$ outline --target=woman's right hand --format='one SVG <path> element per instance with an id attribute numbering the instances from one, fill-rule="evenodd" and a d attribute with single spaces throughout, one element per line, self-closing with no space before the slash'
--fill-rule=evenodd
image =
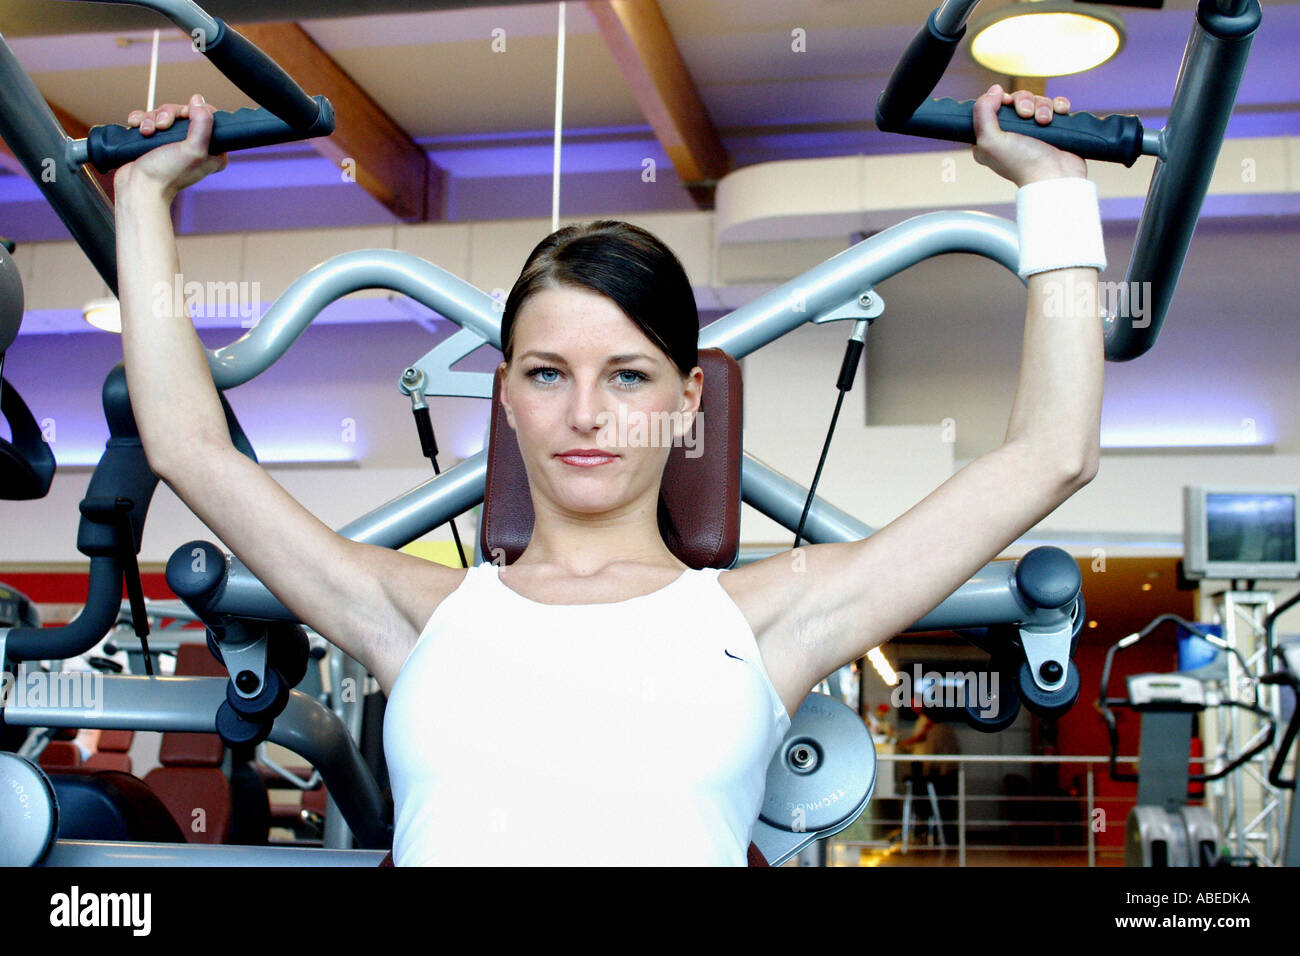
<path id="1" fill-rule="evenodd" d="M 189 127 L 185 140 L 158 147 L 119 168 L 114 177 L 114 192 L 147 184 L 157 188 L 169 203 L 180 190 L 225 167 L 227 163 L 227 154 L 209 155 L 208 149 L 216 108 L 206 103 L 201 95 L 195 93 L 187 104 L 164 104 L 150 111 L 134 110 L 128 115 L 126 126 L 138 129 L 146 138 L 156 130 L 168 129 L 177 118 L 189 118 Z"/>

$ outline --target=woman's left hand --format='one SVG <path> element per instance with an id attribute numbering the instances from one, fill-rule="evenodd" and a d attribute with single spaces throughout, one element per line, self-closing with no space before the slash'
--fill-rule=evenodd
<path id="1" fill-rule="evenodd" d="M 974 102 L 973 115 L 976 144 L 973 148 L 974 159 L 1019 186 L 1040 180 L 1068 177 L 1087 177 L 1086 163 L 1078 156 L 1031 137 L 1002 130 L 997 120 L 997 111 L 1001 106 L 1014 104 L 1018 115 L 1024 118 L 1034 117 L 1040 125 L 1047 125 L 1055 114 L 1068 112 L 1070 104 L 1066 97 L 1047 98 L 1024 90 L 1008 93 L 996 84 Z"/>

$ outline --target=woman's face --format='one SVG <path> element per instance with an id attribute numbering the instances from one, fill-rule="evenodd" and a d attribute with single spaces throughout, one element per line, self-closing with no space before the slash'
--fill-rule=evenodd
<path id="1" fill-rule="evenodd" d="M 530 296 L 515 316 L 512 360 L 503 384 L 502 402 L 517 439 L 532 487 L 557 509 L 578 514 L 623 513 L 642 505 L 654 510 L 663 469 L 673 444 L 682 442 L 699 404 L 703 373 L 697 367 L 684 382 L 673 362 L 609 299 L 590 290 L 566 285 L 544 289 Z M 586 455 L 565 453 L 590 450 Z"/>

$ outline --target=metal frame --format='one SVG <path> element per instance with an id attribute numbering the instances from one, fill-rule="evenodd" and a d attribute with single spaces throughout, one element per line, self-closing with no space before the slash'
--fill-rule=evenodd
<path id="1" fill-rule="evenodd" d="M 1287 810 L 1284 791 L 1269 782 L 1269 770 L 1278 749 L 1275 741 L 1228 779 L 1217 781 L 1211 790 L 1218 824 L 1225 845 L 1231 845 L 1237 857 L 1253 856 L 1266 866 L 1285 865 Z M 1228 589 L 1213 596 L 1213 617 L 1222 627 L 1224 642 L 1242 655 L 1226 654 L 1227 680 L 1221 692 L 1228 699 L 1240 699 L 1255 692 L 1259 676 L 1270 670 L 1273 661 L 1266 622 L 1274 610 L 1276 592 L 1270 590 L 1242 591 Z M 1253 740 L 1261 733 L 1268 718 L 1234 709 L 1229 714 L 1219 710 L 1215 724 L 1215 770 L 1226 761 L 1226 755 L 1243 749 L 1242 741 Z M 1268 685 L 1259 688 L 1263 706 L 1276 726 L 1281 726 L 1281 696 L 1278 686 Z"/>
<path id="2" fill-rule="evenodd" d="M 291 696 L 296 703 L 278 718 L 268 742 L 280 744 L 309 759 L 314 770 L 306 781 L 274 762 L 265 752 L 265 743 L 257 746 L 255 759 L 300 789 L 312 789 L 324 779 L 327 788 L 326 825 L 322 845 L 328 849 L 351 849 L 354 834 L 348 822 L 352 815 L 375 813 L 375 784 L 359 755 L 364 696 L 349 702 L 334 693 L 331 707 L 296 689 Z M 209 697 L 176 710 L 177 695 L 171 695 L 172 716 L 154 708 L 153 689 L 137 672 L 133 684 L 110 684 L 113 707 L 95 707 L 101 715 L 106 709 L 109 715 L 96 722 L 86 718 L 86 710 L 5 707 L 0 700 L 0 714 L 12 725 L 43 729 L 67 727 L 156 731 L 190 730 L 216 732 Z M 175 650 L 182 643 L 206 644 L 204 633 L 175 622 L 201 622 L 201 618 L 182 602 L 145 599 L 149 616 L 151 657 Z M 308 628 L 308 634 L 326 643 L 331 687 L 341 687 L 345 678 L 352 678 L 362 688 L 368 675 L 358 662 Z M 136 665 L 143 654 L 141 641 L 132 633 L 130 600 L 123 600 L 113 629 L 124 632 L 115 639 Z M 358 778 L 365 798 L 360 803 L 350 798 L 337 804 L 329 787 L 345 787 Z M 333 782 L 313 761 L 308 752 L 334 754 Z M 347 733 L 347 743 L 340 749 L 330 737 L 341 726 Z M 48 738 L 31 751 L 25 746 L 21 754 L 35 763 Z M 183 677 L 179 680 L 218 682 L 224 687 L 225 678 Z M 174 618 L 172 625 L 159 629 L 155 622 L 160 618 Z M 125 678 L 102 674 L 100 681 L 119 681 Z M 40 716 L 54 713 L 53 720 L 39 722 Z M 367 833 L 368 842 L 387 839 Z M 285 741 L 305 741 L 307 749 Z M 158 859 L 158 852 L 151 852 L 148 859 Z M 130 700 L 145 701 L 128 707 Z M 188 726 L 172 724 L 177 719 Z"/>
<path id="3" fill-rule="evenodd" d="M 97 701 L 90 707 L 10 704 L 4 708 L 4 721 L 12 726 L 203 732 L 215 733 L 215 713 L 226 695 L 227 679 L 212 677 L 101 676 L 97 681 Z M 292 690 L 287 708 L 274 724 L 269 739 L 302 756 L 319 771 L 363 848 L 383 847 L 388 837 L 384 799 L 346 726 L 335 714 L 306 694 Z"/>
<path id="4" fill-rule="evenodd" d="M 409 295 L 462 328 L 413 364 L 398 386 L 406 394 L 490 397 L 491 376 L 451 371 L 450 366 L 484 344 L 499 347 L 500 305 L 476 287 L 413 255 L 372 248 L 336 256 L 294 281 L 253 329 L 233 344 L 207 353 L 213 379 L 220 390 L 246 382 L 273 364 L 325 306 L 351 291 L 379 287 Z M 1204 31 L 1199 14 L 1184 59 L 1168 128 L 1145 143 L 1160 156 L 1139 229 L 1129 276 L 1155 283 L 1158 311 L 1142 337 L 1109 317 L 1106 330 L 1108 359 L 1129 359 L 1155 342 L 1200 206 L 1180 202 L 1188 189 L 1205 189 L 1222 134 L 1250 43 L 1220 41 Z M 702 330 L 699 346 L 721 348 L 739 359 L 809 321 L 874 317 L 863 296 L 879 282 L 931 256 L 959 251 L 984 256 L 1015 273 L 1018 262 L 1016 227 L 1007 220 L 970 211 L 921 215 L 876 234 Z M 85 169 L 70 162 L 70 141 L 0 36 L 0 134 L 13 149 L 108 285 L 117 292 L 113 212 L 104 194 Z M 8 708 L 4 716 L 12 724 L 210 731 L 226 683 L 220 679 L 105 677 L 107 705 L 98 711 Z M 1036 608 L 1016 584 L 1014 561 L 992 561 L 909 630 L 1018 624 L 1031 662 L 1052 658 L 1068 664 L 1072 602 L 1064 608 Z M 377 789 L 342 722 L 317 702 L 296 691 L 271 737 L 318 766 L 348 821 L 363 841 L 374 840 L 382 809 Z M 410 542 L 484 500 L 485 451 L 344 526 L 338 533 L 353 540 L 395 548 Z M 742 469 L 742 500 L 792 531 L 797 527 L 807 490 L 746 453 Z M 292 614 L 233 556 L 216 611 L 258 619 L 295 620 Z M 811 543 L 860 540 L 875 530 L 817 498 L 808 514 L 802 536 Z M 78 862 L 115 852 L 105 844 L 98 851 L 61 843 L 49 862 Z M 156 0 L 146 4 L 181 22 L 203 12 L 187 0 Z M 936 16 L 959 27 L 975 4 L 969 0 L 947 0 Z M 1258 9 L 1257 0 L 1239 0 L 1232 9 Z M 50 160 L 57 166 L 53 178 L 38 174 Z M 196 846 L 176 851 L 198 862 Z M 0 628 L 0 662 L 9 630 Z"/>
<path id="5" fill-rule="evenodd" d="M 1106 355 L 1109 360 L 1124 361 L 1144 354 L 1155 342 L 1171 302 L 1215 164 L 1260 17 L 1259 0 L 1201 0 L 1183 56 L 1166 126 L 1158 132 L 1145 131 L 1141 151 L 1157 160 L 1139 221 L 1125 280 L 1126 285 L 1149 283 L 1152 309 L 1141 325 L 1111 317 L 1106 326 Z M 944 0 L 933 14 L 935 27 L 949 38 L 960 34 L 979 0 Z"/>

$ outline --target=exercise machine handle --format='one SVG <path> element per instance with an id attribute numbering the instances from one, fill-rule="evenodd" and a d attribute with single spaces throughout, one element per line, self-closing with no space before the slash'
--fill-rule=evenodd
<path id="1" fill-rule="evenodd" d="M 296 82 L 265 53 L 219 18 L 213 17 L 217 27 L 217 36 L 203 43 L 201 35 L 195 39 L 195 47 L 242 91 L 289 127 L 304 133 L 316 127 L 330 107 L 329 102 L 322 97 L 310 97 Z"/>
<path id="2" fill-rule="evenodd" d="M 112 293 L 118 290 L 114 214 L 108 198 L 86 165 L 88 158 L 85 140 L 70 140 L 44 98 L 0 34 L 0 135 L 42 192 Z M 307 97 L 271 59 L 256 52 L 252 43 L 218 21 L 191 0 L 109 0 L 152 9 L 166 17 L 195 42 L 226 75 L 247 71 L 231 78 L 243 90 L 295 132 L 283 140 L 259 139 L 259 144 L 301 139 L 332 132 L 333 117 L 322 114 L 320 98 Z M 154 136 L 155 144 L 165 141 Z"/>
<path id="3" fill-rule="evenodd" d="M 1083 157 L 1132 165 L 1141 154 L 1152 155 L 1158 160 L 1147 193 L 1125 279 L 1126 288 L 1141 287 L 1147 294 L 1143 314 L 1107 316 L 1105 328 L 1105 357 L 1111 361 L 1127 361 L 1142 355 L 1153 346 L 1170 306 L 1191 238 L 1206 194 L 1261 15 L 1258 0 L 1199 0 L 1165 127 L 1158 132 L 1144 130 L 1136 116 L 1056 115 L 1047 126 L 1019 119 L 1008 106 L 999 111 L 999 125 L 1067 149 Z M 949 140 L 970 142 L 968 106 L 948 100 L 926 101 L 943 75 L 967 29 L 964 23 L 979 0 L 943 0 L 904 52 L 876 104 L 876 119 L 879 129 Z"/>
<path id="4" fill-rule="evenodd" d="M 943 75 L 965 32 L 964 23 L 951 34 L 938 24 L 936 9 L 903 53 L 876 105 L 876 122 L 879 130 L 974 144 L 973 100 L 927 99 Z M 1117 162 L 1130 167 L 1143 152 L 1143 127 L 1137 116 L 1117 115 L 1101 117 L 1086 112 L 1054 117 L 1047 126 L 1019 116 L 1013 107 L 1003 106 L 997 114 L 1001 129 L 1030 136 L 1088 159 Z"/>
<path id="5" fill-rule="evenodd" d="M 319 108 L 318 118 L 307 128 L 295 128 L 267 109 L 244 108 L 234 111 L 219 111 L 214 114 L 214 123 L 208 153 L 215 155 L 226 152 L 328 135 L 334 130 L 334 114 L 330 102 L 323 96 L 316 96 L 313 101 Z M 91 163 L 100 173 L 107 173 L 162 145 L 183 140 L 188 132 L 190 119 L 178 119 L 168 129 L 155 131 L 146 137 L 138 129 L 115 124 L 92 127 L 85 140 L 70 143 L 71 161 Z"/>
<path id="6" fill-rule="evenodd" d="M 964 22 L 951 35 L 937 24 L 938 8 L 929 15 L 924 26 L 904 51 L 876 105 L 877 124 L 882 130 L 894 131 L 907 121 L 929 96 L 944 73 L 966 31 Z"/>
<path id="7" fill-rule="evenodd" d="M 308 130 L 320 120 L 321 103 L 304 92 L 294 79 L 256 46 L 221 19 L 210 14 L 193 0 L 105 0 L 113 3 L 148 8 L 164 16 L 190 37 L 193 50 L 203 55 L 237 87 L 257 103 L 295 129 Z"/>
<path id="8" fill-rule="evenodd" d="M 1142 153 L 1144 130 L 1138 116 L 1118 114 L 1102 117 L 1086 112 L 1055 116 L 1047 126 L 1041 125 L 1033 118 L 1023 118 L 1009 105 L 998 110 L 998 123 L 1003 130 L 1038 139 L 1083 158 L 1132 165 Z M 957 142 L 974 143 L 973 100 L 957 101 L 949 97 L 923 102 L 906 121 L 897 125 L 891 124 L 877 112 L 877 124 L 882 130 Z"/>

